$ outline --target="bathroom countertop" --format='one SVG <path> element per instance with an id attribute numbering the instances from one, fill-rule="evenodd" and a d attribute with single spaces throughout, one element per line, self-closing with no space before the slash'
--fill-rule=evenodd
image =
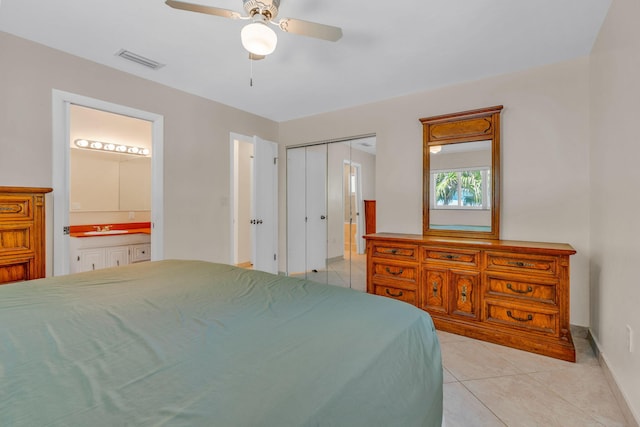
<path id="1" fill-rule="evenodd" d="M 74 225 L 70 226 L 70 236 L 73 237 L 85 238 L 92 237 L 100 237 L 108 235 L 140 234 L 151 234 L 151 226 L 150 222 L 142 222 L 140 223 L 129 223 L 107 224 Z M 107 226 L 109 230 L 105 232 L 97 232 L 98 229 L 102 230 Z"/>

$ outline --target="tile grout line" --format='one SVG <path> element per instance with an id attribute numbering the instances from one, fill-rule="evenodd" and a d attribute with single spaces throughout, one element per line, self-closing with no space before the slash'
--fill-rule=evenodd
<path id="1" fill-rule="evenodd" d="M 499 421 L 506 427 L 509 425 L 490 408 L 474 393 L 469 389 L 463 381 L 460 381 L 460 383 L 477 401 L 483 406 Z"/>

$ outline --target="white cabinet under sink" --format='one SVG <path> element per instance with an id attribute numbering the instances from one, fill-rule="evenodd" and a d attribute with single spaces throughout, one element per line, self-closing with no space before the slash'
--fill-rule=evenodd
<path id="1" fill-rule="evenodd" d="M 72 237 L 70 244 L 71 263 L 69 272 L 74 273 L 96 270 L 104 268 L 123 266 L 132 263 L 141 262 L 150 260 L 150 235 L 141 233 L 139 234 L 134 234 L 88 237 Z"/>

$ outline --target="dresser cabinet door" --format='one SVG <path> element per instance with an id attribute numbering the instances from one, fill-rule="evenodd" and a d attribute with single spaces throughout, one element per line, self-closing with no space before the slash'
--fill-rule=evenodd
<path id="1" fill-rule="evenodd" d="M 448 294 L 447 290 L 448 286 L 448 282 L 447 278 L 448 274 L 448 269 L 424 268 L 422 278 L 422 296 L 423 294 L 422 308 L 432 313 L 447 313 L 448 309 L 447 298 Z"/>
<path id="2" fill-rule="evenodd" d="M 450 277 L 452 294 L 451 303 L 451 314 L 453 315 L 475 320 L 479 319 L 480 296 L 479 293 L 480 275 L 478 272 L 456 271 L 450 271 Z"/>

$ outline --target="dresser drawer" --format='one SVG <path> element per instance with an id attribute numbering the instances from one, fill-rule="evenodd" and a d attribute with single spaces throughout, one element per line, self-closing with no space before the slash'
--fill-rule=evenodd
<path id="1" fill-rule="evenodd" d="M 558 312 L 553 310 L 546 310 L 542 308 L 527 306 L 515 306 L 498 301 L 490 300 L 485 302 L 485 317 L 487 322 L 534 332 L 542 333 L 548 335 L 558 336 L 559 325 Z"/>
<path id="2" fill-rule="evenodd" d="M 428 247 L 421 247 L 421 261 L 429 263 L 434 262 L 441 262 L 453 265 L 460 266 L 465 265 L 471 267 L 478 267 L 480 254 L 480 251 L 450 248 Z"/>
<path id="3" fill-rule="evenodd" d="M 406 264 L 374 260 L 372 263 L 372 276 L 374 281 L 382 280 L 383 281 L 399 281 L 412 284 L 417 286 L 418 269 L 417 265 Z"/>
<path id="4" fill-rule="evenodd" d="M 397 288 L 384 285 L 375 285 L 375 294 L 403 301 L 413 305 L 417 305 L 417 298 L 415 290 L 410 290 Z"/>
<path id="5" fill-rule="evenodd" d="M 32 233 L 33 225 L 30 223 L 21 223 L 4 224 L 0 224 L 0 255 L 32 252 L 34 246 Z"/>
<path id="6" fill-rule="evenodd" d="M 16 258 L 0 260 L 0 285 L 15 282 L 29 280 L 34 277 L 34 257 L 25 257 L 23 258 Z"/>
<path id="7" fill-rule="evenodd" d="M 0 195 L 0 222 L 13 221 L 29 221 L 33 220 L 33 198 L 29 196 L 5 194 L 7 195 Z"/>
<path id="8" fill-rule="evenodd" d="M 556 257 L 541 255 L 529 255 L 505 253 L 486 252 L 486 271 L 504 271 L 517 272 L 525 274 L 537 274 L 551 276 L 556 276 L 558 268 Z"/>
<path id="9" fill-rule="evenodd" d="M 374 257 L 418 262 L 418 245 L 401 244 L 378 242 L 372 242 L 371 247 L 371 256 Z"/>
<path id="10" fill-rule="evenodd" d="M 534 302 L 557 305 L 557 282 L 552 280 L 548 281 L 541 280 L 537 281 L 532 281 L 522 277 L 516 276 L 512 277 L 487 275 L 485 279 L 487 295 L 499 297 L 511 297 Z"/>

